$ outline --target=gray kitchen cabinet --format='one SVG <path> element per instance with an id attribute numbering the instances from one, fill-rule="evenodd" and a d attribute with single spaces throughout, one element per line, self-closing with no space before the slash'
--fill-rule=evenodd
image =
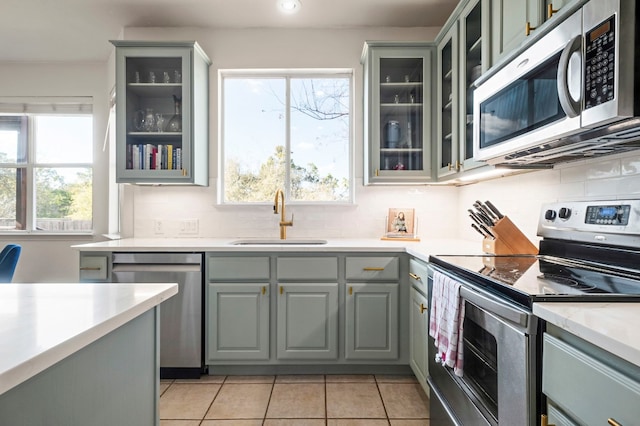
<path id="1" fill-rule="evenodd" d="M 428 345 L 429 312 L 428 309 L 429 302 L 428 283 L 428 268 L 427 264 L 412 257 L 409 261 L 409 281 L 411 285 L 409 312 L 410 310 L 409 327 L 409 348 L 410 366 L 420 384 L 428 396 L 430 393 L 430 389 L 427 383 L 428 371 L 428 358 L 429 354 Z"/>
<path id="2" fill-rule="evenodd" d="M 495 63 L 501 58 L 520 45 L 530 33 L 545 21 L 543 11 L 544 6 L 542 0 L 491 0 L 492 20 L 492 62 Z"/>
<path id="3" fill-rule="evenodd" d="M 439 181 L 455 178 L 472 169 L 489 166 L 485 163 L 474 160 L 473 139 L 473 103 L 474 81 L 490 67 L 490 53 L 490 0 L 470 0 L 460 10 L 456 20 L 443 35 L 438 44 L 437 55 L 438 63 L 437 68 L 438 86 L 436 115 L 437 125 L 437 176 Z"/>
<path id="4" fill-rule="evenodd" d="M 398 305 L 399 293 L 399 283 L 379 283 L 347 283 L 347 290 L 345 310 L 346 341 L 345 356 L 346 360 L 357 359 L 375 360 L 388 359 L 394 360 L 398 358 L 399 319 Z"/>
<path id="5" fill-rule="evenodd" d="M 640 368 L 549 323 L 544 335 L 542 373 L 542 391 L 547 396 L 548 411 L 552 419 L 563 425 L 593 425 L 616 424 L 627 425 L 636 424 L 640 416 Z"/>
<path id="6" fill-rule="evenodd" d="M 365 164 L 364 179 L 365 185 L 373 184 L 406 183 L 424 183 L 432 180 L 431 149 L 431 138 L 432 58 L 434 47 L 432 43 L 410 42 L 365 42 L 361 61 L 364 67 L 364 104 Z"/>
<path id="7" fill-rule="evenodd" d="M 338 282 L 333 283 L 279 283 L 277 299 L 277 359 L 312 360 L 336 360 L 338 356 Z"/>
<path id="8" fill-rule="evenodd" d="M 167 42 L 115 40 L 116 54 L 116 182 L 121 183 L 183 184 L 208 185 L 208 141 L 209 127 L 208 74 L 211 61 L 196 42 Z"/>
<path id="9" fill-rule="evenodd" d="M 224 360 L 269 360 L 269 313 L 270 301 L 269 282 L 264 283 L 209 283 L 208 300 L 208 320 L 209 330 L 207 334 L 207 363 L 214 363 Z"/>
<path id="10" fill-rule="evenodd" d="M 345 359 L 380 360 L 384 359 L 391 360 L 398 358 L 399 344 L 399 258 L 395 256 L 347 256 L 346 264 L 345 343 Z"/>

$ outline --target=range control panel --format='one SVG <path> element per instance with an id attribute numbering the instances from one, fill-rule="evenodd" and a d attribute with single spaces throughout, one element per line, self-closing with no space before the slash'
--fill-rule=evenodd
<path id="1" fill-rule="evenodd" d="M 543 205 L 540 213 L 538 225 L 538 236 L 546 238 L 553 238 L 637 247 L 640 247 L 640 199 L 626 199 L 622 200 L 576 201 L 557 202 Z"/>

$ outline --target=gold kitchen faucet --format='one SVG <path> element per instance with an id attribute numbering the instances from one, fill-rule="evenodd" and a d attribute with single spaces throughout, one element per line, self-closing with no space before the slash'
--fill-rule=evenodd
<path id="1" fill-rule="evenodd" d="M 279 223 L 280 229 L 280 239 L 286 239 L 286 227 L 293 226 L 293 213 L 290 221 L 286 221 L 285 206 L 285 199 L 283 190 L 277 189 L 275 196 L 274 205 L 273 209 L 275 214 L 281 213 L 281 219 Z"/>

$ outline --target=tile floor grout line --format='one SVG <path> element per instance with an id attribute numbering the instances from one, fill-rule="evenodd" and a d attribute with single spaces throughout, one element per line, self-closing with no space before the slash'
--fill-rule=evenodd
<path id="1" fill-rule="evenodd" d="M 386 405 L 383 398 L 382 393 L 380 390 L 378 378 L 375 374 L 374 379 L 376 386 L 383 408 L 387 422 L 390 426 L 390 421 L 389 416 Z"/>
<path id="2" fill-rule="evenodd" d="M 265 410 L 262 421 L 262 425 L 264 425 L 266 421 L 267 415 L 271 401 L 277 379 L 277 375 L 274 375 L 274 378 L 272 383 L 272 387 L 270 392 L 268 401 Z"/>
<path id="3" fill-rule="evenodd" d="M 207 414 L 213 405 L 216 399 L 220 393 L 224 384 L 225 383 L 228 376 L 225 376 L 217 391 L 209 405 L 205 411 L 205 412 L 201 420 L 200 419 L 200 424 L 202 424 L 205 419 Z"/>

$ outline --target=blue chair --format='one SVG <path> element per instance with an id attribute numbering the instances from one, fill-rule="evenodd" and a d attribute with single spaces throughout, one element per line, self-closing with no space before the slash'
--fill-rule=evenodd
<path id="1" fill-rule="evenodd" d="M 4 248 L 0 253 L 0 283 L 9 283 L 11 282 L 17 265 L 21 251 L 21 246 L 16 244 L 7 244 Z"/>

